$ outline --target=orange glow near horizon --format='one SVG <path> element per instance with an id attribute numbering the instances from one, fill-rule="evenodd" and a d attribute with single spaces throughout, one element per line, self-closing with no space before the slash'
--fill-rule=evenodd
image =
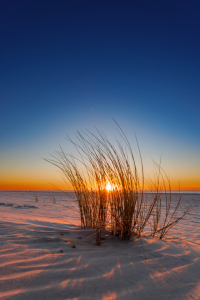
<path id="1" fill-rule="evenodd" d="M 73 190 L 73 188 L 69 186 L 67 186 L 61 179 L 60 181 L 56 180 L 54 183 L 51 179 L 51 183 L 42 181 L 36 181 L 38 180 L 32 181 L 27 181 L 29 180 L 23 181 L 17 180 L 13 182 L 5 181 L 0 183 L 0 189 L 1 191 L 24 190 L 30 191 L 31 190 L 61 190 Z M 171 181 L 171 190 L 174 191 L 172 190 L 178 191 L 179 189 L 182 191 L 199 191 L 200 187 L 199 180 L 193 180 L 187 179 L 189 180 L 183 179 L 185 180 L 180 181 L 180 187 L 178 182 Z M 109 182 L 106 186 L 106 189 L 108 192 L 112 190 L 112 186 Z M 143 190 L 149 190 L 148 186 Z"/>
<path id="2" fill-rule="evenodd" d="M 42 161 L 39 163 L 33 160 L 28 164 L 24 158 L 20 156 L 20 159 L 13 158 L 13 160 L 6 164 L 6 159 L 2 159 L 3 163 L 0 170 L 0 190 L 28 190 L 26 191 L 35 190 L 73 190 L 72 186 L 66 184 L 65 177 L 56 167 L 52 169 L 52 165 Z M 166 163 L 163 167 L 170 181 L 171 190 L 175 190 L 196 191 L 200 190 L 200 169 L 198 163 L 193 162 L 192 164 L 188 163 L 189 166 L 180 166 L 173 161 L 172 163 Z M 147 164 L 145 171 L 145 175 L 146 185 L 144 186 L 144 190 L 151 190 L 147 184 L 155 181 L 154 173 L 152 176 L 152 166 Z M 105 186 L 101 187 L 109 192 L 118 187 L 116 185 L 117 179 L 115 182 L 110 179 L 110 180 L 104 182 Z M 141 171 L 139 168 L 138 176 L 141 180 Z M 166 181 L 166 189 L 169 190 L 167 179 Z"/>
<path id="3" fill-rule="evenodd" d="M 6 180 L 0 182 L 0 190 L 6 190 L 10 191 L 15 190 L 28 190 L 26 191 L 35 190 L 59 190 L 70 190 L 73 188 L 67 187 L 67 186 L 62 180 L 58 181 L 59 180 L 52 180 L 48 182 L 40 180 L 21 180 L 18 179 L 10 181 Z"/>
<path id="4" fill-rule="evenodd" d="M 59 173 L 49 172 L 42 171 L 39 175 L 33 172 L 29 172 L 25 174 L 25 172 L 21 172 L 21 174 L 16 172 L 11 175 L 7 173 L 0 175 L 0 190 L 28 190 L 26 191 L 35 190 L 73 190 L 72 186 L 66 184 L 66 183 L 62 178 Z M 171 190 L 175 190 L 196 191 L 200 190 L 200 179 L 195 177 L 195 176 L 187 178 L 185 173 L 184 177 L 180 178 L 180 182 L 176 177 L 179 177 L 175 175 L 170 180 Z M 114 186 L 108 181 L 105 188 L 108 192 L 113 190 Z M 144 190 L 149 190 L 148 184 L 144 188 Z M 166 187 L 167 191 L 168 189 L 167 185 Z"/>

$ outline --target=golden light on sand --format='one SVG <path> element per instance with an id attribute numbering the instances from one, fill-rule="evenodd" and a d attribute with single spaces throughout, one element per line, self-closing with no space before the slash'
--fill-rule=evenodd
<path id="1" fill-rule="evenodd" d="M 112 187 L 110 183 L 109 182 L 106 186 L 106 190 L 109 191 L 113 190 L 112 189 Z"/>

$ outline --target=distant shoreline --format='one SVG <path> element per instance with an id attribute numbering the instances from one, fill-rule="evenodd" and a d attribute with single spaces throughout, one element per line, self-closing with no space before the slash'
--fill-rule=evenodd
<path id="1" fill-rule="evenodd" d="M 44 193 L 42 192 L 49 193 L 60 193 L 73 192 L 73 190 L 65 190 L 61 191 L 57 190 L 0 190 L 0 193 L 6 192 L 11 193 L 17 192 L 20 193 L 41 193 L 39 192 Z M 200 195 L 200 190 L 194 191 L 190 191 L 192 190 L 187 191 L 181 190 L 182 191 L 172 190 L 171 193 L 171 195 L 175 195 L 179 194 L 184 195 Z M 147 191 L 149 190 L 143 192 L 146 193 L 146 194 L 156 192 L 154 191 Z M 164 191 L 162 192 L 164 195 L 165 191 Z M 169 191 L 166 191 L 167 192 L 165 193 L 169 193 Z"/>

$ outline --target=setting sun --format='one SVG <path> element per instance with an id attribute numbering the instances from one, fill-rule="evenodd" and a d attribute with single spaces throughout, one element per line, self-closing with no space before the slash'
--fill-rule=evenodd
<path id="1" fill-rule="evenodd" d="M 109 191 L 113 190 L 112 189 L 111 184 L 109 182 L 106 186 L 106 190 Z"/>

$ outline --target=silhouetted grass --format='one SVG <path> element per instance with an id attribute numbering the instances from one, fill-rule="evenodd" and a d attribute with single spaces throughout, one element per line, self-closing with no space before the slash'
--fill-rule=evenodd
<path id="1" fill-rule="evenodd" d="M 170 182 L 160 165 L 155 163 L 155 176 L 154 181 L 147 181 L 149 188 L 152 192 L 147 194 L 144 189 L 145 180 L 144 176 L 142 158 L 139 147 L 138 148 L 140 156 L 140 165 L 142 172 L 141 178 L 138 174 L 138 170 L 131 146 L 126 136 L 118 125 L 118 130 L 123 142 L 117 141 L 117 146 L 114 146 L 105 135 L 97 130 L 96 134 L 89 132 L 84 133 L 78 132 L 77 135 L 78 142 L 75 142 L 68 137 L 67 140 L 76 148 L 77 156 L 68 154 L 61 148 L 52 159 L 47 161 L 57 166 L 62 172 L 76 194 L 76 201 L 79 208 L 81 224 L 81 228 L 92 228 L 96 230 L 96 244 L 101 245 L 101 230 L 106 229 L 111 230 L 112 234 L 118 236 L 122 239 L 127 240 L 134 236 L 140 236 L 147 225 L 150 226 L 152 231 L 151 236 L 158 235 L 160 239 L 165 236 L 167 232 L 183 218 L 189 209 L 181 215 L 177 216 L 181 198 L 178 199 L 177 204 L 173 210 L 171 208 L 171 191 Z M 109 182 L 112 188 L 109 192 L 105 187 Z M 165 198 L 163 203 L 163 197 Z"/>

